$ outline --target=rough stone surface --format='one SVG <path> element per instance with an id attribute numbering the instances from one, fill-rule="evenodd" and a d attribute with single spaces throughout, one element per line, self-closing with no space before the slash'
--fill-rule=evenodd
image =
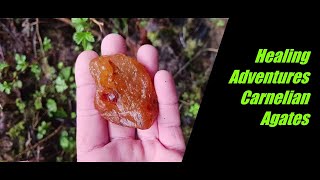
<path id="1" fill-rule="evenodd" d="M 95 98 L 95 107 L 100 113 L 102 117 L 116 124 L 128 127 L 132 127 L 140 129 L 148 129 L 153 123 L 157 117 L 159 112 L 157 98 L 152 80 L 144 66 L 135 59 L 121 54 L 115 54 L 117 55 L 105 56 L 101 56 L 92 60 L 90 63 L 90 71 L 95 81 L 97 88 Z"/>

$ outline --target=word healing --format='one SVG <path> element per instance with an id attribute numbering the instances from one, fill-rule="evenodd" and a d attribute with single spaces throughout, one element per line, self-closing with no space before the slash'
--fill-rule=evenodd
<path id="1" fill-rule="evenodd" d="M 287 49 L 283 52 L 284 51 L 268 51 L 268 49 L 259 49 L 259 50 L 256 57 L 255 63 L 300 63 L 301 65 L 305 65 L 308 63 L 311 53 L 311 51 L 296 51 L 293 49 Z"/>

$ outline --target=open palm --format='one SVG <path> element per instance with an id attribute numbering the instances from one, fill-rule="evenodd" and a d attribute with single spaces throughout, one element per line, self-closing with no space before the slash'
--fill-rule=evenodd
<path id="1" fill-rule="evenodd" d="M 93 51 L 84 51 L 77 58 L 75 75 L 77 87 L 77 161 L 121 161 L 125 162 L 134 161 L 148 162 L 146 161 L 181 161 L 185 150 L 185 145 L 180 125 L 180 119 L 175 86 L 174 81 L 170 73 L 164 70 L 158 71 L 158 54 L 156 48 L 150 45 L 144 45 L 138 49 L 137 57 L 138 61 L 145 66 L 153 79 L 159 103 L 159 116 L 152 126 L 146 130 L 124 127 L 112 123 L 103 119 L 94 107 L 94 99 L 96 88 L 94 81 L 89 70 L 89 65 L 90 61 L 99 55 Z M 110 34 L 103 39 L 101 49 L 102 55 L 110 55 L 118 53 L 126 53 L 127 49 L 124 39 L 120 35 L 114 34 Z"/>

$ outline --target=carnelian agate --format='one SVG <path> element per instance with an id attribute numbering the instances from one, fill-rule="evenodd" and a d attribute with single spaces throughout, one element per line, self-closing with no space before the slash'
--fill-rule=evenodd
<path id="1" fill-rule="evenodd" d="M 95 81 L 97 88 L 95 98 L 95 107 L 99 112 L 103 118 L 108 120 L 116 124 L 128 127 L 132 127 L 140 129 L 148 129 L 153 123 L 157 117 L 159 112 L 157 98 L 152 80 L 144 66 L 135 59 L 121 54 L 114 55 L 97 57 L 90 62 L 90 71 Z"/>

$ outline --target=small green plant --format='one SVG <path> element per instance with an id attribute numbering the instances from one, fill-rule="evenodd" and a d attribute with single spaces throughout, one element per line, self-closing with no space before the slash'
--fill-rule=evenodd
<path id="1" fill-rule="evenodd" d="M 40 140 L 46 135 L 49 130 L 50 126 L 51 126 L 51 122 L 42 121 L 40 125 L 38 126 L 37 131 L 38 131 L 37 134 L 37 139 Z"/>
<path id="2" fill-rule="evenodd" d="M 86 18 L 72 18 L 71 20 L 74 27 L 75 27 L 76 31 L 73 35 L 73 40 L 77 43 L 75 44 L 79 45 L 81 44 L 83 49 L 86 50 L 92 50 L 93 48 L 92 44 L 95 40 L 94 41 L 94 37 L 90 31 L 90 25 L 88 21 L 90 19 Z"/>
<path id="3" fill-rule="evenodd" d="M 148 24 L 148 20 L 145 18 L 140 18 L 142 19 L 138 19 L 140 20 L 139 24 L 141 27 L 146 28 Z"/>
<path id="4" fill-rule="evenodd" d="M 218 22 L 216 24 L 217 27 L 221 27 L 225 26 L 225 22 L 222 20 L 218 20 Z"/>
<path id="5" fill-rule="evenodd" d="M 40 78 L 41 73 L 41 69 L 38 64 L 33 64 L 29 67 L 31 68 L 31 71 L 35 76 L 38 81 Z"/>
<path id="6" fill-rule="evenodd" d="M 26 57 L 25 55 L 15 54 L 15 59 L 17 64 L 16 66 L 16 70 L 19 71 L 24 72 L 28 66 L 28 63 L 26 61 Z"/>
<path id="7" fill-rule="evenodd" d="M 159 33 L 157 32 L 153 32 L 149 31 L 147 34 L 148 39 L 151 41 L 153 46 L 159 46 L 157 47 L 161 46 L 162 42 L 161 44 L 161 39 L 159 37 Z"/>
<path id="8" fill-rule="evenodd" d="M 1 92 L 5 92 L 6 94 L 10 94 L 11 92 L 12 87 L 11 86 L 8 82 L 4 81 L 2 84 L 0 81 L 0 90 Z"/>
<path id="9" fill-rule="evenodd" d="M 10 66 L 5 62 L 0 62 L 0 71 L 4 70 L 6 68 Z"/>
<path id="10" fill-rule="evenodd" d="M 199 40 L 189 38 L 186 42 L 186 48 L 184 50 L 185 53 L 187 58 L 189 58 L 189 59 L 193 57 L 195 53 L 197 48 L 200 46 L 202 46 L 202 42 Z"/>
<path id="11" fill-rule="evenodd" d="M 59 76 L 58 76 L 56 80 L 55 81 L 55 87 L 57 92 L 60 93 L 64 92 L 68 87 L 64 79 Z"/>
<path id="12" fill-rule="evenodd" d="M 75 112 L 71 112 L 71 118 L 74 119 L 76 118 L 76 113 Z"/>
<path id="13" fill-rule="evenodd" d="M 186 116 L 191 117 L 195 119 L 198 113 L 200 106 L 201 105 L 197 102 L 200 100 L 200 94 L 196 93 L 190 93 L 184 92 L 182 95 L 183 102 L 187 103 L 184 105 L 186 105 L 183 112 L 184 116 Z"/>
<path id="14" fill-rule="evenodd" d="M 34 106 L 36 110 L 39 110 L 43 108 L 42 102 L 42 98 L 46 96 L 46 90 L 45 92 L 46 86 L 47 85 L 43 85 L 40 87 L 40 91 L 38 90 L 37 89 L 33 95 L 34 101 Z"/>
<path id="15" fill-rule="evenodd" d="M 16 101 L 16 105 L 18 108 L 20 112 L 20 113 L 24 113 L 26 106 L 25 102 L 23 102 L 21 98 L 17 98 Z"/>
<path id="16" fill-rule="evenodd" d="M 59 76 L 63 77 L 64 80 L 68 80 L 71 74 L 71 67 L 63 67 L 60 72 Z"/>
<path id="17" fill-rule="evenodd" d="M 194 103 L 190 106 L 189 111 L 190 115 L 191 114 L 193 118 L 196 118 L 197 115 L 200 107 L 199 103 Z"/>
<path id="18" fill-rule="evenodd" d="M 20 121 L 12 127 L 10 129 L 6 134 L 12 139 L 14 139 L 18 140 L 18 145 L 19 149 L 17 150 L 22 151 L 24 148 L 25 142 L 25 138 L 23 133 L 25 132 L 25 121 Z"/>
<path id="19" fill-rule="evenodd" d="M 39 110 L 43 108 L 42 103 L 42 98 L 40 97 L 36 97 L 35 101 L 34 102 L 34 106 L 36 110 Z"/>
<path id="20" fill-rule="evenodd" d="M 51 39 L 50 39 L 47 37 L 45 37 L 43 43 L 43 50 L 46 52 L 51 49 L 52 49 Z"/>
<path id="21" fill-rule="evenodd" d="M 50 99 L 47 100 L 46 106 L 48 110 L 48 114 L 50 118 L 51 117 L 53 116 L 52 112 L 53 113 L 57 112 L 57 105 L 55 100 L 50 98 Z"/>
<path id="22" fill-rule="evenodd" d="M 75 156 L 76 145 L 75 136 L 75 128 L 73 127 L 68 130 L 70 131 L 64 130 L 62 131 L 60 135 L 60 145 L 64 152 L 68 154 L 69 155 L 67 161 L 72 161 L 72 160 Z"/>
<path id="23" fill-rule="evenodd" d="M 210 18 L 210 21 L 217 27 L 224 27 L 225 25 L 225 21 L 223 19 L 217 18 Z"/>
<path id="24" fill-rule="evenodd" d="M 64 66 L 63 62 L 59 62 L 57 66 L 59 70 L 60 69 L 61 70 Z"/>
<path id="25" fill-rule="evenodd" d="M 10 129 L 7 133 L 8 136 L 9 134 L 10 138 L 14 139 L 19 137 L 21 134 L 21 132 L 23 132 L 25 128 L 25 122 L 23 121 L 21 121 L 19 122 L 12 127 Z"/>

